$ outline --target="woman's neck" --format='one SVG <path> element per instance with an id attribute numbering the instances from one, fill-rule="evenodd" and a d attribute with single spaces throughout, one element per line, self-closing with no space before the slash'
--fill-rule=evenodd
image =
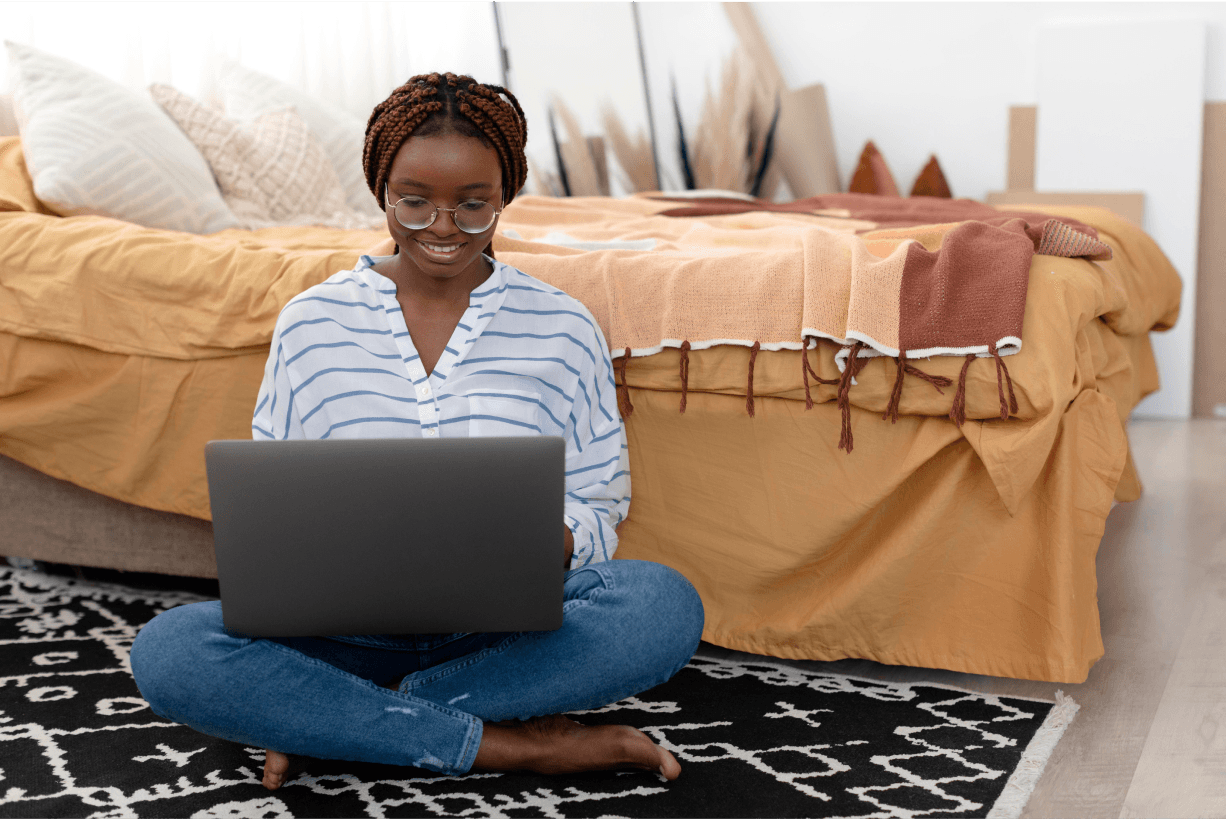
<path id="1" fill-rule="evenodd" d="M 484 254 L 468 269 L 448 278 L 429 276 L 412 263 L 404 253 L 397 254 L 375 265 L 373 269 L 396 284 L 398 298 L 407 297 L 424 304 L 435 304 L 439 306 L 467 302 L 471 292 L 482 284 L 493 274 L 493 264 Z"/>

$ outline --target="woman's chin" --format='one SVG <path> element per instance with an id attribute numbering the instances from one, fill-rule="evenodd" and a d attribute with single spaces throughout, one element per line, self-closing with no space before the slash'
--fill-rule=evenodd
<path id="1" fill-rule="evenodd" d="M 481 252 L 473 250 L 471 243 L 452 254 L 438 254 L 429 252 L 414 241 L 413 247 L 408 248 L 407 261 L 429 278 L 440 279 L 451 279 L 461 277 L 470 273 L 483 278 L 488 271 L 484 264 L 484 258 Z M 405 253 L 406 249 L 403 245 L 400 253 Z"/>

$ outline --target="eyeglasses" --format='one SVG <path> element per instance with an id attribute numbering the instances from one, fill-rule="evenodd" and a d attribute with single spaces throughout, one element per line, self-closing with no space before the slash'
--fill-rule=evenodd
<path id="1" fill-rule="evenodd" d="M 463 201 L 455 208 L 439 208 L 430 201 L 418 196 L 405 196 L 394 203 L 393 210 L 397 222 L 405 228 L 413 230 L 424 229 L 434 223 L 440 210 L 450 212 L 457 228 L 466 233 L 477 234 L 485 231 L 492 225 L 501 211 L 495 209 L 491 203 L 477 199 Z M 385 185 L 385 201 L 390 200 L 390 191 Z"/>

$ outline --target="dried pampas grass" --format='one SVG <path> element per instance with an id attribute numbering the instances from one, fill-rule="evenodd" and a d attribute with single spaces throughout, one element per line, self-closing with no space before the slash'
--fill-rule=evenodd
<path id="1" fill-rule="evenodd" d="M 534 195 L 542 196 L 559 197 L 564 195 L 564 193 L 559 175 L 546 169 L 533 156 L 528 155 L 529 167 L 525 190 Z"/>
<path id="2" fill-rule="evenodd" d="M 750 126 L 754 95 L 752 70 L 739 48 L 723 66 L 718 94 L 714 94 L 708 79 L 702 113 L 691 140 L 691 163 L 695 184 L 699 188 L 746 191 L 752 178 L 751 157 L 748 152 L 751 134 Z"/>
<path id="3" fill-rule="evenodd" d="M 778 92 L 771 83 L 765 81 L 745 52 L 737 47 L 722 68 L 718 93 L 713 93 L 709 80 L 698 124 L 687 140 L 674 85 L 673 105 L 678 127 L 680 159 L 687 189 L 704 188 L 736 191 L 771 198 L 779 184 L 779 173 L 772 161 L 774 136 L 780 110 Z"/>
<path id="4" fill-rule="evenodd" d="M 551 129 L 553 125 L 552 115 L 556 113 L 566 137 L 565 142 L 558 140 L 557 148 L 561 165 L 560 172 L 563 177 L 568 196 L 609 196 L 607 173 L 602 175 L 601 168 L 606 165 L 602 140 L 599 146 L 600 155 L 599 160 L 593 155 L 593 146 L 583 134 L 577 118 L 565 103 L 555 95 L 551 102 Z"/>
<path id="5" fill-rule="evenodd" d="M 602 118 L 606 136 L 613 154 L 617 161 L 619 182 L 624 189 L 631 192 L 654 191 L 659 189 L 651 143 L 642 130 L 637 131 L 633 140 L 628 136 L 625 128 L 614 108 L 607 104 L 602 107 Z"/>

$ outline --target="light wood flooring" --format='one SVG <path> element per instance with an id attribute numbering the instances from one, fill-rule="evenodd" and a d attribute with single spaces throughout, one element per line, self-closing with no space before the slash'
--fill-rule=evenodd
<path id="1" fill-rule="evenodd" d="M 886 665 L 860 660 L 829 662 L 781 661 L 796 667 L 894 681 L 932 681 L 987 693 L 1053 699 L 1058 688 L 1077 702 L 1081 709 L 1057 746 L 1027 806 L 1024 817 L 1178 817 L 1226 817 L 1226 420 L 1163 421 L 1137 420 L 1127 429 L 1145 492 L 1140 500 L 1113 508 L 1097 557 L 1100 614 L 1105 654 L 1081 685 L 1046 683 Z M 707 656 L 751 659 L 755 656 L 704 644 L 699 652 Z"/>

